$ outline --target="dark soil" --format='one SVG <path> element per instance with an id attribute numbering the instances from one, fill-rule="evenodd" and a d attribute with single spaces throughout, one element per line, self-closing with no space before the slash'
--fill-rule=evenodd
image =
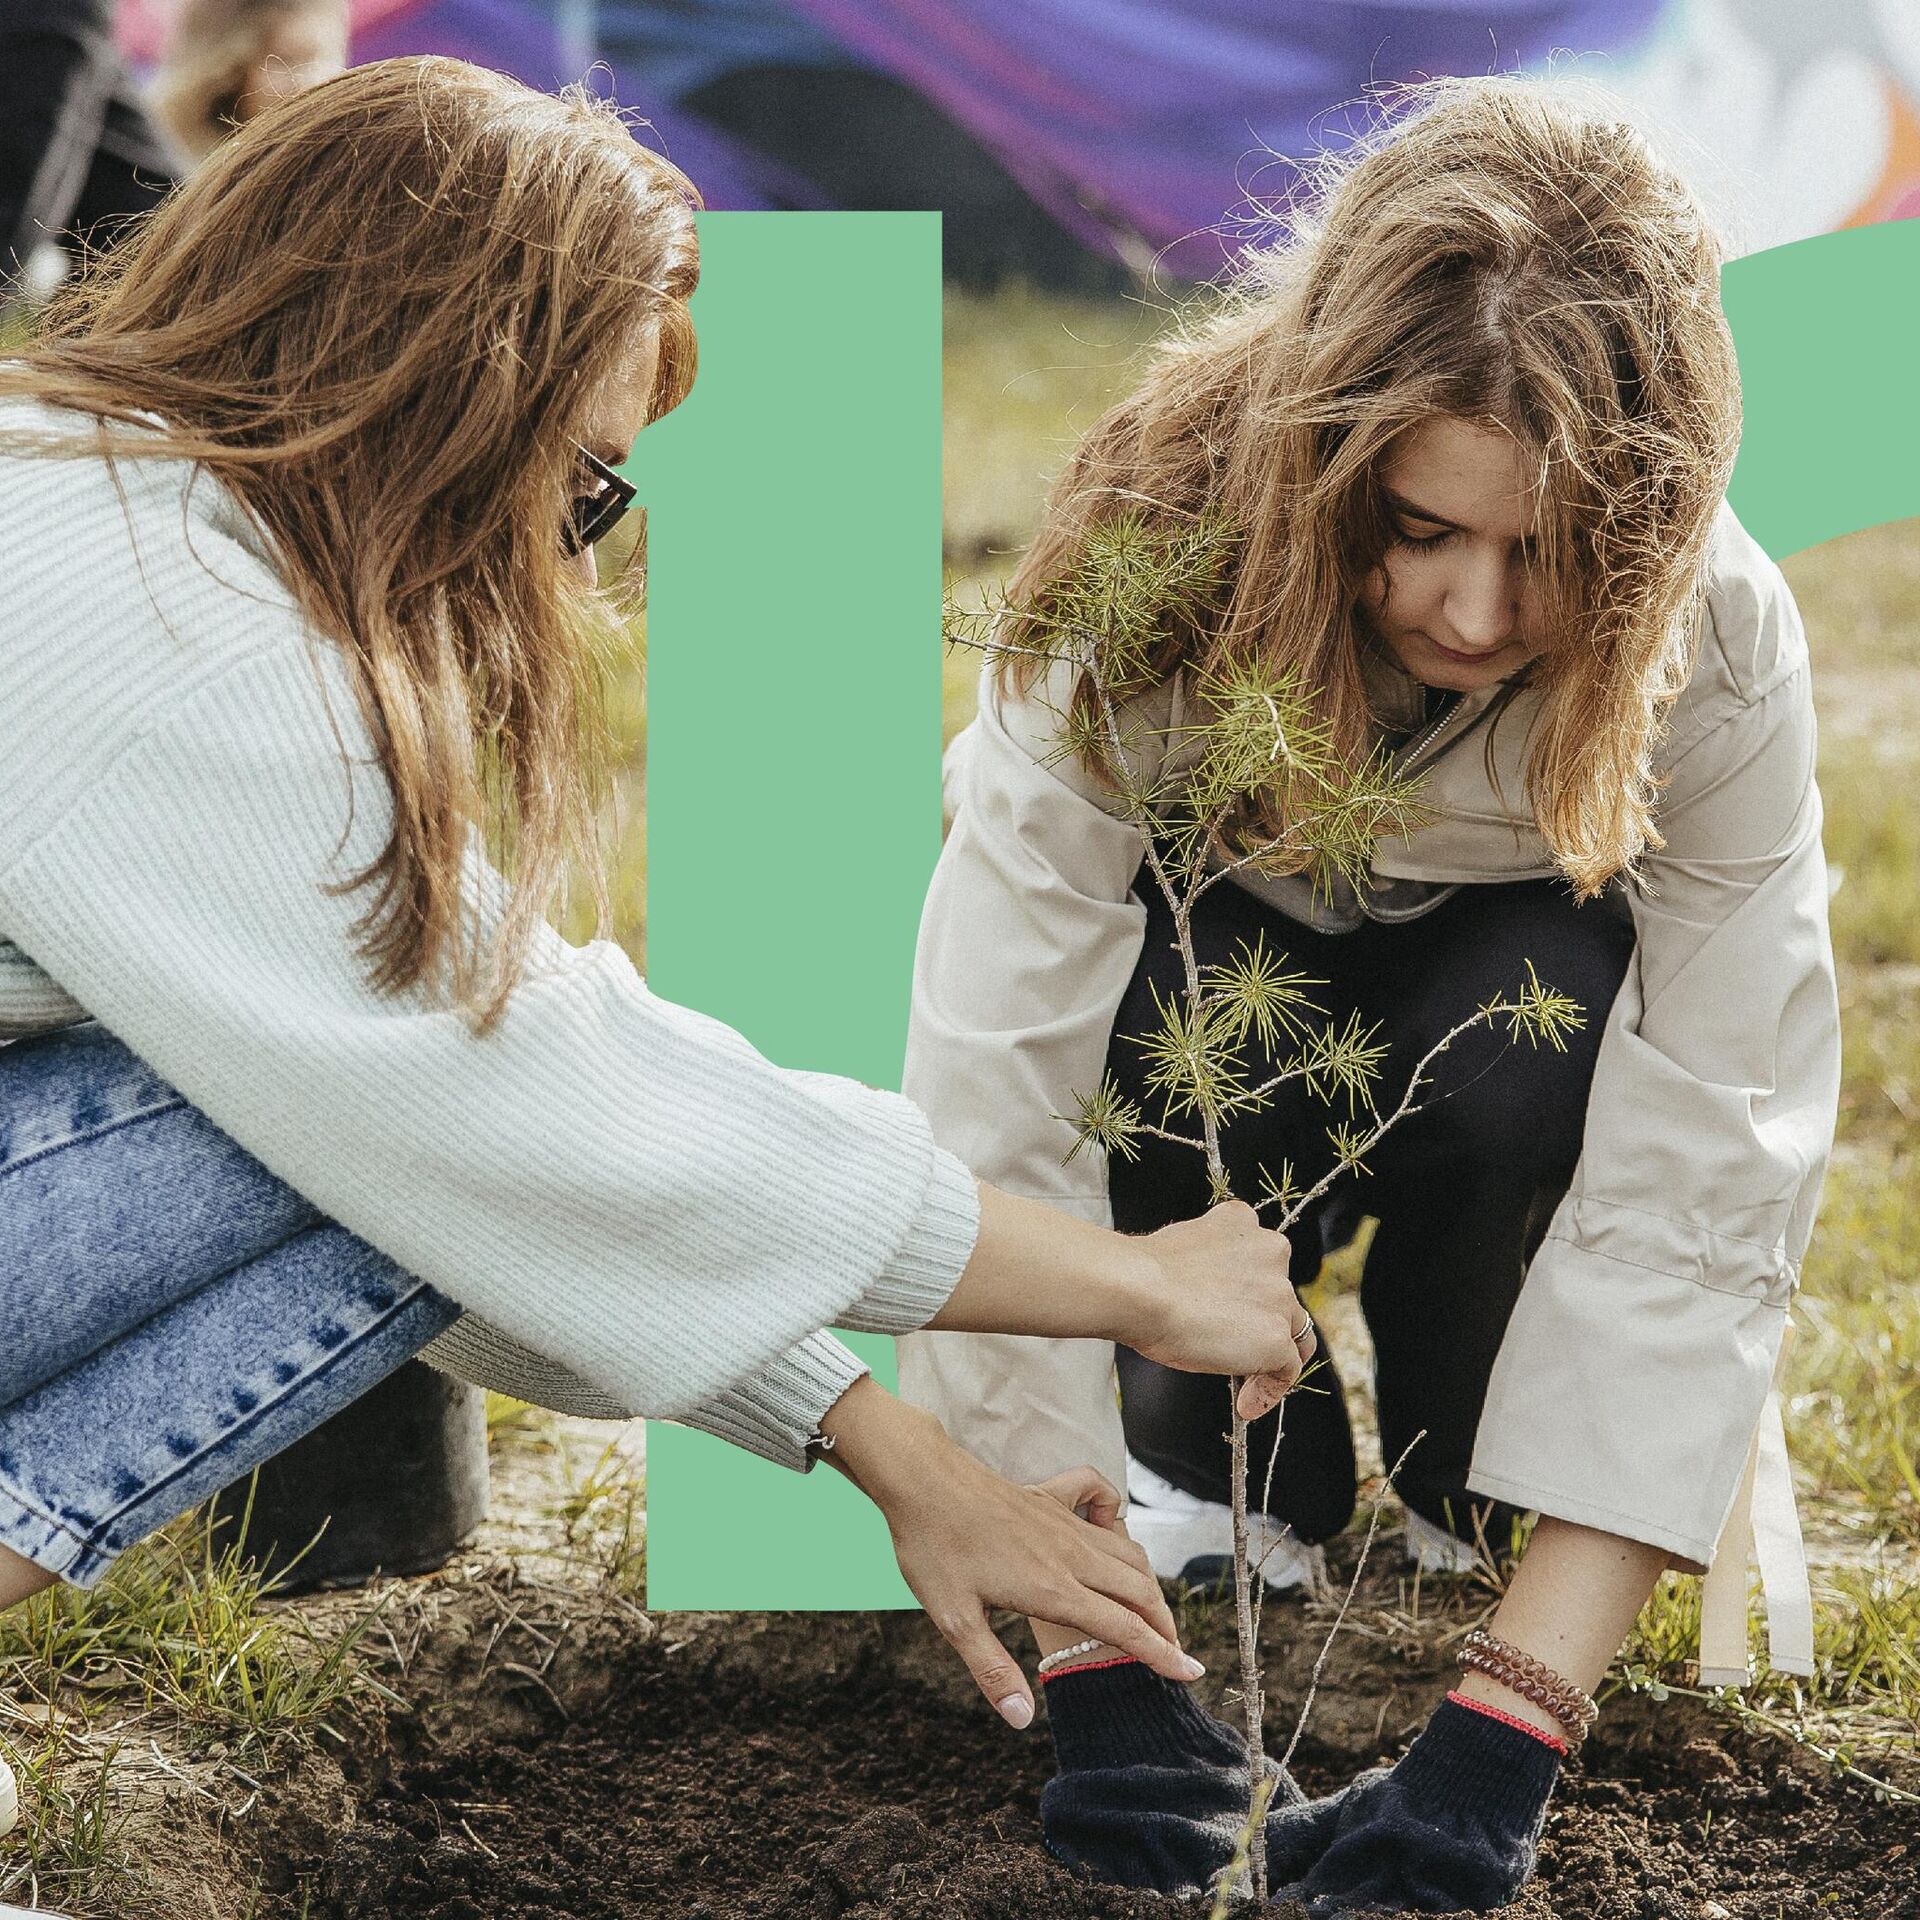
<path id="1" fill-rule="evenodd" d="M 1084 1883 L 1053 1863 L 1041 1850 L 1036 1807 L 1051 1755 L 1044 1729 L 1012 1736 L 971 1690 L 963 1670 L 918 1616 L 660 1616 L 640 1633 L 595 1648 L 570 1696 L 498 1676 L 494 1729 L 453 1748 L 428 1738 L 412 1758 L 392 1757 L 350 1831 L 329 1835 L 324 1856 L 295 1862 L 313 1920 L 879 1920 L 1115 1920 L 1203 1913 L 1204 1907 Z M 1615 1700 L 1554 1800 L 1537 1879 L 1509 1912 L 1519 1920 L 1920 1920 L 1920 1819 L 1911 1805 L 1882 1803 L 1800 1751 L 1683 1701 Z M 1418 1640 L 1350 1633 L 1342 1637 L 1295 1767 L 1309 1791 L 1325 1791 L 1402 1749 L 1446 1684 L 1440 1658 Z M 1269 1609 L 1271 1723 L 1285 1736 L 1318 1638 L 1296 1606 Z M 1218 1676 L 1231 1668 L 1220 1625 L 1188 1638 Z"/>

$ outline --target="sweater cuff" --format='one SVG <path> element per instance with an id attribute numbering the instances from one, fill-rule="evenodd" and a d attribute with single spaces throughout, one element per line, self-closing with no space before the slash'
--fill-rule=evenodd
<path id="1" fill-rule="evenodd" d="M 942 1307 L 954 1289 L 972 1253 L 979 1232 L 980 1204 L 977 1184 L 963 1163 L 950 1152 L 935 1148 L 930 1178 L 915 1222 L 895 1256 L 862 1295 L 839 1317 L 837 1324 L 854 1331 L 891 1334 L 910 1332 L 924 1326 Z"/>
<path id="2" fill-rule="evenodd" d="M 809 1472 L 817 1462 L 806 1446 L 827 1411 L 855 1381 L 869 1373 L 869 1367 L 829 1333 L 811 1335 L 752 1375 L 704 1401 L 682 1417 L 679 1423 L 711 1434 L 760 1457 L 799 1472 Z"/>

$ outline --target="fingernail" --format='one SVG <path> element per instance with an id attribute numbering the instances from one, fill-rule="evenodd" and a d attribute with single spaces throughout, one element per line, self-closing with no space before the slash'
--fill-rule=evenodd
<path id="1" fill-rule="evenodd" d="M 1189 1679 L 1196 1679 L 1203 1676 L 1206 1670 L 1203 1664 L 1192 1656 L 1182 1654 L 1185 1677 Z"/>
<path id="2" fill-rule="evenodd" d="M 1031 1724 L 1034 1710 L 1031 1701 L 1024 1695 L 1014 1694 L 1005 1697 L 997 1703 L 997 1709 L 1014 1729 L 1023 1730 Z"/>

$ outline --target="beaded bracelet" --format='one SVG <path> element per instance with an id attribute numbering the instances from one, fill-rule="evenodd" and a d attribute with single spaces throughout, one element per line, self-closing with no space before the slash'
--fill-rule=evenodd
<path id="1" fill-rule="evenodd" d="M 1525 1651 L 1476 1627 L 1465 1639 L 1456 1658 L 1460 1668 L 1480 1671 L 1550 1714 L 1565 1729 L 1570 1750 L 1577 1751 L 1599 1714 L 1591 1696 Z"/>
<path id="2" fill-rule="evenodd" d="M 1057 1650 L 1053 1653 L 1045 1656 L 1037 1663 L 1036 1674 L 1045 1676 L 1062 1666 L 1097 1649 L 1107 1643 L 1097 1639 L 1088 1639 Z"/>

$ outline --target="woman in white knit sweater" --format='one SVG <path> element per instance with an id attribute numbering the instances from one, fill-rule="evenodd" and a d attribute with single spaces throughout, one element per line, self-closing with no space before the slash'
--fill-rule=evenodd
<path id="1" fill-rule="evenodd" d="M 1173 1677 L 1193 1675 L 1144 1557 L 1108 1527 L 1118 1496 L 1089 1469 L 1038 1491 L 1000 1481 L 875 1383 L 825 1328 L 989 1330 L 1121 1339 L 1179 1365 L 1245 1374 L 1251 1410 L 1288 1388 L 1313 1340 L 1285 1278 L 1286 1244 L 1241 1208 L 1130 1240 L 977 1186 L 905 1099 L 825 1075 L 779 1071 L 716 1021 L 655 1000 L 615 944 L 565 944 L 545 920 L 569 866 L 595 873 L 592 663 L 613 615 L 596 590 L 591 546 L 626 503 L 611 467 L 691 383 L 692 190 L 592 100 L 548 98 L 451 60 L 364 67 L 261 116 L 51 311 L 42 339 L 0 371 L 0 531 L 9 595 L 0 671 L 0 1605 L 59 1578 L 91 1586 L 118 1551 L 311 1427 L 417 1350 L 471 1378 L 590 1414 L 679 1417 L 804 1471 L 817 1444 L 884 1508 L 906 1578 L 1011 1723 L 1032 1718 L 1028 1684 L 987 1627 L 987 1605 L 1013 1605 L 1106 1635 Z"/>

